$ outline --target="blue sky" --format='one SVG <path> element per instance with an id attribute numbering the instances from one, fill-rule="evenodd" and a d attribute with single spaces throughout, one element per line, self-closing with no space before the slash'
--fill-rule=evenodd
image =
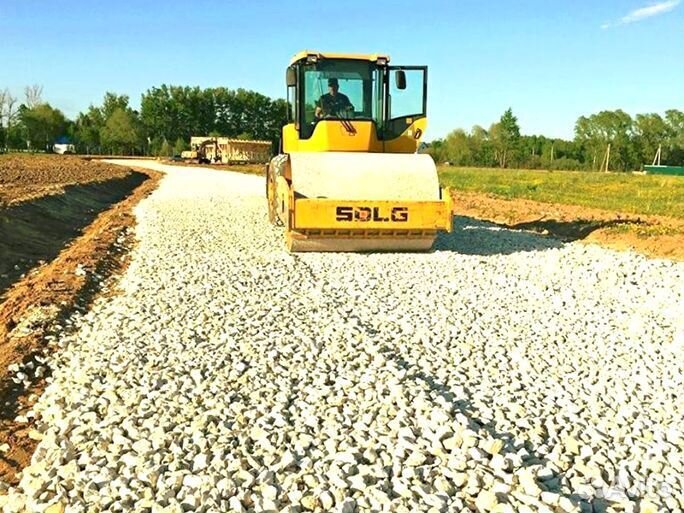
<path id="1" fill-rule="evenodd" d="M 119 0 L 115 2 L 81 1 L 0 0 L 0 89 L 7 87 L 20 96 L 26 84 L 43 84 L 45 99 L 72 117 L 92 103 L 100 103 L 105 90 L 128 94 L 136 106 L 143 91 L 159 84 L 244 87 L 272 96 L 284 96 L 284 69 L 291 55 L 302 49 L 390 54 L 394 64 L 427 64 L 429 68 L 429 119 L 428 140 L 446 135 L 451 129 L 479 124 L 488 127 L 510 106 L 518 117 L 523 133 L 571 138 L 577 116 L 620 107 L 630 113 L 661 112 L 669 108 L 684 109 L 684 3 L 674 0 L 539 1 L 359 1 L 231 1 Z"/>

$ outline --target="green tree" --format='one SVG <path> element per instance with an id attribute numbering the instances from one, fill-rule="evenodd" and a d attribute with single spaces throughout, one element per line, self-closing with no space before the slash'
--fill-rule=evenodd
<path id="1" fill-rule="evenodd" d="M 114 154 L 132 154 L 139 142 L 139 136 L 136 124 L 136 120 L 132 112 L 121 107 L 117 107 L 108 118 L 103 128 L 100 133 L 100 138 L 103 146 Z"/>
<path id="2" fill-rule="evenodd" d="M 213 134 L 235 138 L 248 133 L 250 138 L 277 141 L 280 136 L 280 130 L 286 119 L 286 102 L 281 99 L 274 100 L 257 92 L 243 89 L 231 90 L 223 87 L 206 89 L 162 85 L 149 90 L 143 95 L 141 103 L 141 119 L 147 135 L 151 137 L 161 137 L 171 141 L 181 138 L 188 141 L 191 135 L 209 135 Z"/>
<path id="3" fill-rule="evenodd" d="M 638 139 L 636 143 L 642 163 L 651 163 L 659 147 L 662 146 L 663 152 L 662 151 L 661 161 L 667 160 L 671 135 L 669 127 L 663 118 L 657 114 L 652 113 L 650 114 L 636 114 L 634 125 L 635 137 Z"/>
<path id="4" fill-rule="evenodd" d="M 149 155 L 156 156 L 161 156 L 161 148 L 165 139 L 156 136 L 149 139 L 148 147 L 148 151 Z"/>
<path id="5" fill-rule="evenodd" d="M 473 164 L 477 166 L 486 167 L 491 167 L 496 165 L 495 150 L 491 140 L 489 132 L 479 125 L 476 125 L 471 128 L 469 141 L 473 158 Z"/>
<path id="6" fill-rule="evenodd" d="M 419 153 L 425 153 L 430 155 L 436 163 L 442 163 L 447 160 L 445 155 L 444 140 L 442 139 L 436 139 L 428 143 L 424 143 L 420 149 L 419 148 Z"/>
<path id="7" fill-rule="evenodd" d="M 174 155 L 178 156 L 184 151 L 189 149 L 189 143 L 180 138 L 178 138 L 175 143 L 174 146 L 173 151 Z"/>
<path id="8" fill-rule="evenodd" d="M 147 133 L 151 137 L 161 137 L 174 141 L 180 138 L 188 141 L 192 135 L 205 135 L 215 128 L 216 114 L 212 90 L 202 90 L 197 87 L 183 87 L 163 85 L 159 87 L 154 87 L 143 94 L 141 102 L 141 120 Z"/>
<path id="9" fill-rule="evenodd" d="M 666 110 L 665 116 L 665 120 L 667 124 L 669 133 L 668 145 L 669 153 L 667 163 L 671 165 L 684 165 L 684 112 L 674 109 Z"/>
<path id="10" fill-rule="evenodd" d="M 106 91 L 101 106 L 90 105 L 87 111 L 79 114 L 74 124 L 74 141 L 77 147 L 78 151 L 88 153 L 129 152 L 142 145 L 142 136 L 139 126 L 138 114 L 129 107 L 129 96 Z M 121 132 L 128 123 L 132 129 L 131 134 L 124 136 Z M 120 115 L 121 111 L 126 112 L 126 116 Z M 103 134 L 107 136 L 107 141 L 102 138 Z M 135 137 L 135 143 L 130 142 Z"/>
<path id="11" fill-rule="evenodd" d="M 74 139 L 78 150 L 87 154 L 94 153 L 99 153 L 101 144 L 100 139 L 100 133 L 105 124 L 105 120 L 100 109 L 96 108 L 91 105 L 87 112 L 79 114 L 75 122 Z"/>
<path id="12" fill-rule="evenodd" d="M 157 154 L 159 156 L 170 157 L 171 155 L 172 157 L 173 149 L 166 139 L 164 139 Z"/>
<path id="13" fill-rule="evenodd" d="M 578 120 L 575 127 L 575 142 L 582 148 L 583 160 L 590 169 L 599 169 L 605 156 L 608 145 L 611 144 L 610 163 L 609 168 L 613 170 L 632 170 L 640 167 L 641 163 L 633 132 L 633 120 L 628 114 L 621 110 L 614 111 L 603 111 L 587 117 L 581 116 Z"/>
<path id="14" fill-rule="evenodd" d="M 40 103 L 30 109 L 23 104 L 19 110 L 20 113 L 19 118 L 24 128 L 28 147 L 34 149 L 40 149 L 44 150 L 49 149 L 59 136 L 64 135 L 67 121 L 63 113 L 59 110 L 52 107 L 47 103 Z"/>
<path id="15" fill-rule="evenodd" d="M 279 137 L 280 130 L 286 119 L 286 102 L 282 100 L 273 100 L 257 92 L 241 89 L 234 91 L 223 88 L 213 89 L 213 93 L 216 109 L 216 129 L 226 136 L 231 137 L 237 137 L 241 134 L 250 134 L 250 138 L 276 141 Z"/>
<path id="16" fill-rule="evenodd" d="M 4 134 L 4 142 L 6 147 L 12 149 L 27 149 L 27 131 L 19 117 L 20 113 L 18 101 L 18 98 L 12 94 L 8 88 L 0 91 L 0 127 L 2 127 Z"/>
<path id="17" fill-rule="evenodd" d="M 126 95 L 120 95 L 110 92 L 106 92 L 103 99 L 103 103 L 100 109 L 101 114 L 105 122 L 118 110 L 122 110 L 126 111 L 129 110 L 129 97 Z"/>
<path id="18" fill-rule="evenodd" d="M 508 166 L 510 162 L 516 160 L 520 137 L 520 130 L 517 119 L 513 114 L 510 107 L 503 114 L 499 122 L 494 124 L 490 129 L 489 133 L 495 149 L 495 154 L 499 167 L 504 168 Z"/>
<path id="19" fill-rule="evenodd" d="M 452 165 L 463 166 L 468 166 L 472 165 L 472 157 L 471 148 L 469 142 L 469 137 L 463 129 L 456 129 L 448 134 L 444 142 L 445 157 Z"/>
<path id="20" fill-rule="evenodd" d="M 514 165 L 529 169 L 539 169 L 543 167 L 543 160 L 542 156 L 545 145 L 548 139 L 546 137 L 534 135 L 526 136 L 520 136 L 519 142 L 517 159 Z"/>

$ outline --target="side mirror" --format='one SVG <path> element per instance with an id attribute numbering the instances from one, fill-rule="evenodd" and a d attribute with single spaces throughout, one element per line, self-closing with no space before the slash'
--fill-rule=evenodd
<path id="1" fill-rule="evenodd" d="M 399 90 L 405 90 L 406 88 L 406 75 L 404 71 L 402 70 L 397 70 L 395 73 L 395 80 L 396 88 Z"/>
<path id="2" fill-rule="evenodd" d="M 287 87 L 292 87 L 296 86 L 297 82 L 297 78 L 296 71 L 294 68 L 288 67 L 286 71 L 286 83 Z"/>

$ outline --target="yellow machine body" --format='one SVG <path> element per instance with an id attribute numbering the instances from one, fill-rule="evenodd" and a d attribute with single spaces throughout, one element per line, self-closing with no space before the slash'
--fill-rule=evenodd
<path id="1" fill-rule="evenodd" d="M 289 251 L 425 251 L 430 249 L 439 231 L 450 231 L 452 227 L 452 205 L 449 195 L 441 192 L 434 163 L 429 155 L 415 154 L 427 125 L 426 112 L 427 68 L 413 66 L 391 67 L 387 55 L 327 54 L 304 51 L 294 56 L 287 71 L 289 120 L 282 130 L 282 153 L 271 160 L 267 168 L 267 194 L 270 221 L 285 226 L 285 239 Z M 324 85 L 332 95 L 330 83 L 339 83 L 339 92 L 348 97 L 346 112 L 325 113 Z"/>
<path id="2" fill-rule="evenodd" d="M 345 151 L 383 153 L 415 153 L 421 140 L 416 139 L 416 134 L 422 135 L 427 127 L 427 119 L 423 117 L 415 120 L 408 118 L 406 129 L 397 137 L 386 141 L 382 141 L 378 139 L 374 123 L 350 121 L 356 131 L 352 136 L 336 121 L 322 120 L 318 122 L 313 134 L 310 139 L 299 139 L 299 133 L 294 124 L 286 124 L 282 131 L 283 143 L 283 151 L 287 153 L 299 151 L 306 152 Z"/>

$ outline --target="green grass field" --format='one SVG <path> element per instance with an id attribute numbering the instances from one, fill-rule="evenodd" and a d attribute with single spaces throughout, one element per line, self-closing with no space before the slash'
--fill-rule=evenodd
<path id="1" fill-rule="evenodd" d="M 636 175 L 629 173 L 613 173 L 495 169 L 463 168 L 439 166 L 439 175 L 442 186 L 464 191 L 490 194 L 508 199 L 521 198 L 543 202 L 583 206 L 644 215 L 649 214 L 684 218 L 684 177 L 655 175 Z"/>

